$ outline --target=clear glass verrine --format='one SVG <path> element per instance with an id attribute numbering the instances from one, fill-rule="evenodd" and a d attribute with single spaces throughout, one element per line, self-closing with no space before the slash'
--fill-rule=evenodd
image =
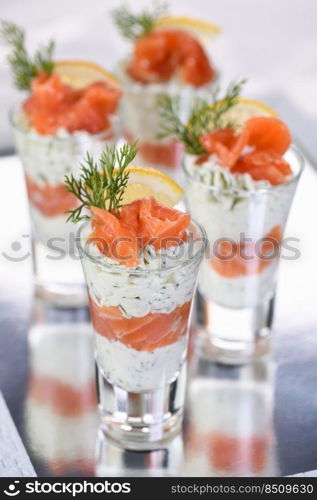
<path id="1" fill-rule="evenodd" d="M 129 448 L 134 449 L 151 447 L 166 439 L 179 430 L 183 411 L 185 386 L 188 331 L 192 300 L 199 268 L 204 253 L 206 240 L 204 230 L 193 221 L 189 227 L 190 238 L 186 244 L 179 246 L 179 254 L 167 263 L 165 257 L 152 268 L 146 269 L 136 269 L 121 265 L 109 265 L 95 249 L 95 245 L 85 243 L 91 227 L 89 223 L 84 224 L 79 231 L 77 241 L 88 289 L 91 314 L 95 337 L 98 395 L 103 428 L 106 434 Z"/>
<path id="2" fill-rule="evenodd" d="M 76 225 L 70 222 L 66 222 L 68 216 L 65 212 L 78 206 L 79 202 L 72 193 L 68 193 L 64 185 L 65 175 L 78 174 L 82 163 L 88 152 L 97 160 L 106 144 L 112 145 L 116 142 L 119 133 L 117 120 L 114 116 L 112 127 L 103 132 L 95 135 L 84 131 L 79 131 L 71 133 L 61 130 L 55 135 L 46 135 L 38 134 L 34 129 L 30 127 L 21 108 L 21 104 L 16 104 L 10 114 L 10 119 L 13 129 L 16 148 L 23 166 L 29 202 L 29 206 L 32 225 L 33 245 L 33 259 L 36 290 L 38 294 L 51 302 L 61 306 L 76 306 L 87 302 L 84 280 L 75 241 L 76 237 Z"/>
<path id="3" fill-rule="evenodd" d="M 204 348 L 212 358 L 228 363 L 238 363 L 247 361 L 268 350 L 273 316 L 273 309 L 279 261 L 284 248 L 283 241 L 285 227 L 292 202 L 304 163 L 303 157 L 296 148 L 292 147 L 284 154 L 293 171 L 292 179 L 280 185 L 249 190 L 233 188 L 224 189 L 209 185 L 193 176 L 190 166 L 195 158 L 189 155 L 185 156 L 183 166 L 186 179 L 186 198 L 189 210 L 193 217 L 201 223 L 206 231 L 209 243 L 208 256 L 203 262 L 199 279 L 199 287 L 200 298 L 198 302 L 201 331 L 204 338 Z"/>
<path id="4" fill-rule="evenodd" d="M 139 150 L 137 160 L 141 164 L 158 169 L 179 181 L 181 172 L 181 162 L 184 150 L 182 142 L 169 138 L 159 139 L 159 135 L 162 131 L 161 126 L 161 102 L 162 96 L 167 95 L 179 99 L 180 116 L 182 120 L 186 120 L 194 100 L 198 97 L 208 97 L 215 84 L 215 80 L 202 87 L 195 87 L 174 79 L 169 82 L 145 84 L 133 80 L 126 74 L 126 60 L 119 66 L 118 75 L 123 85 L 124 91 L 120 107 L 123 135 L 129 141 L 139 140 L 138 145 Z"/>

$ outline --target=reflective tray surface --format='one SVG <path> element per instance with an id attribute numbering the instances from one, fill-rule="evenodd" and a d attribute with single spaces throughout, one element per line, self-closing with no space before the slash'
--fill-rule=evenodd
<path id="1" fill-rule="evenodd" d="M 193 327 L 186 412 L 182 435 L 160 449 L 149 452 L 135 452 L 127 451 L 110 442 L 99 432 L 94 381 L 93 345 L 88 309 L 57 309 L 33 298 L 27 207 L 21 169 L 15 157 L 0 159 L 0 193 L 2 238 L 0 264 L 0 388 L 37 474 L 41 476 L 67 475 L 78 476 L 160 476 L 164 475 L 205 476 L 275 476 L 293 474 L 317 468 L 317 319 L 316 296 L 317 275 L 315 257 L 317 239 L 315 218 L 317 211 L 317 176 L 311 168 L 307 168 L 296 196 L 287 231 L 288 235 L 298 238 L 301 255 L 297 261 L 283 261 L 281 267 L 272 355 L 256 363 L 242 367 L 228 367 L 215 364 L 200 357 L 198 344 Z"/>

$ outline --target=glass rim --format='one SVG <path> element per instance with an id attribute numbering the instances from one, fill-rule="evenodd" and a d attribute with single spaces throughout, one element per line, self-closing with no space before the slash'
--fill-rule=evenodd
<path id="1" fill-rule="evenodd" d="M 183 156 L 182 163 L 182 169 L 184 173 L 186 178 L 188 178 L 193 182 L 204 187 L 207 190 L 215 193 L 228 194 L 237 196 L 245 198 L 256 196 L 259 194 L 277 192 L 281 190 L 285 187 L 297 182 L 301 175 L 304 168 L 306 162 L 304 155 L 296 145 L 292 144 L 291 145 L 284 155 L 285 156 L 288 152 L 292 153 L 296 156 L 299 166 L 299 171 L 283 184 L 267 186 L 252 190 L 244 190 L 240 188 L 235 187 L 229 188 L 221 188 L 213 186 L 208 185 L 201 181 L 195 178 L 188 170 L 185 164 L 186 152 Z"/>
<path id="2" fill-rule="evenodd" d="M 101 266 L 111 273 L 119 274 L 126 273 L 136 275 L 145 275 L 178 271 L 192 262 L 194 262 L 204 255 L 207 246 L 208 240 L 206 232 L 203 226 L 192 218 L 191 219 L 190 225 L 194 225 L 200 232 L 201 237 L 200 240 L 200 247 L 194 255 L 178 264 L 169 266 L 164 268 L 150 269 L 137 269 L 125 266 L 116 267 L 98 260 L 86 251 L 82 244 L 81 238 L 83 230 L 85 229 L 90 222 L 90 219 L 81 224 L 76 233 L 75 241 L 81 257 L 83 255 L 89 259 L 92 262 Z"/>
<path id="3" fill-rule="evenodd" d="M 44 140 L 48 141 L 53 139 L 57 141 L 68 141 L 71 139 L 76 140 L 81 138 L 81 134 L 93 139 L 107 139 L 107 134 L 113 132 L 118 125 L 120 121 L 119 116 L 119 107 L 117 113 L 109 115 L 110 121 L 110 126 L 106 129 L 101 132 L 94 134 L 90 133 L 85 130 L 78 130 L 71 132 L 66 131 L 68 135 L 64 137 L 56 135 L 49 134 L 40 134 L 32 128 L 27 129 L 18 123 L 15 116 L 19 111 L 23 113 L 22 106 L 24 101 L 20 100 L 11 105 L 9 112 L 9 121 L 13 128 L 26 135 L 35 132 L 37 136 Z"/>

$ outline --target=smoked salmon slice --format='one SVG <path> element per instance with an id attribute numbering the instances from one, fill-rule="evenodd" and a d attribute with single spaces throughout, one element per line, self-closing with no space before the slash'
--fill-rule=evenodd
<path id="1" fill-rule="evenodd" d="M 113 87 L 106 82 L 96 82 L 86 87 L 85 89 L 77 90 L 63 83 L 58 73 L 54 73 L 50 76 L 43 74 L 33 79 L 31 88 L 32 92 L 23 104 L 23 108 L 31 124 L 39 134 L 48 135 L 52 135 L 56 133 L 58 129 L 63 128 L 70 132 L 81 130 L 92 134 L 96 134 L 108 129 L 110 124 L 109 115 L 113 114 L 116 110 L 121 96 L 121 92 L 117 87 Z"/>
<path id="2" fill-rule="evenodd" d="M 71 210 L 77 207 L 79 203 L 76 197 L 71 193 L 66 190 L 64 184 L 52 185 L 48 183 L 44 183 L 44 185 L 40 185 L 33 181 L 30 177 L 26 175 L 26 183 L 29 200 L 44 216 L 50 217 L 64 215 L 66 211 Z"/>
<path id="3" fill-rule="evenodd" d="M 162 205 L 153 198 L 148 197 L 141 200 L 139 217 L 140 223 L 140 235 L 143 240 L 143 245 L 152 244 L 156 250 L 167 248 L 171 246 L 177 246 L 181 243 L 186 240 L 187 235 L 186 230 L 190 222 L 190 215 L 181 212 L 177 210 L 166 207 Z"/>
<path id="4" fill-rule="evenodd" d="M 283 184 L 292 175 L 292 171 L 286 160 L 277 153 L 273 151 L 255 151 L 255 152 L 247 154 L 241 157 L 232 169 L 232 173 L 248 173 L 255 181 L 265 180 L 269 181 L 271 185 L 276 185 Z"/>
<path id="5" fill-rule="evenodd" d="M 172 140 L 167 143 L 159 141 L 138 141 L 138 152 L 143 161 L 147 164 L 174 169 L 180 166 L 182 157 L 184 153 L 184 145 L 180 141 Z M 126 129 L 122 132 L 127 141 L 131 143 L 138 139 Z"/>
<path id="6" fill-rule="evenodd" d="M 279 257 L 282 237 L 282 229 L 280 225 L 276 225 L 272 229 L 265 237 L 258 241 L 256 246 L 255 242 L 240 243 L 231 243 L 226 240 L 221 241 L 218 246 L 216 254 L 212 256 L 210 263 L 211 267 L 220 275 L 227 278 L 237 278 L 241 276 L 247 276 L 261 273 L 265 269 Z"/>
<path id="7" fill-rule="evenodd" d="M 278 185 L 283 183 L 292 175 L 292 171 L 288 163 L 282 156 L 287 150 L 291 143 L 291 134 L 286 124 L 282 121 L 274 117 L 266 117 L 258 116 L 247 120 L 241 133 L 237 134 L 234 129 L 229 127 L 206 133 L 200 139 L 200 143 L 208 153 L 217 157 L 222 166 L 227 167 L 233 174 L 242 174 L 247 173 L 256 181 L 265 180 L 269 181 L 272 185 Z M 198 165 L 204 160 L 205 156 L 203 154 L 196 163 Z"/>
<path id="8" fill-rule="evenodd" d="M 187 332 L 188 319 L 190 312 L 190 302 L 186 302 L 182 306 L 176 307 L 170 314 L 156 313 L 150 313 L 143 317 L 125 318 L 118 307 L 115 314 L 113 307 L 98 306 L 91 298 L 90 300 L 92 320 L 95 331 L 99 334 L 113 341 L 118 341 L 130 348 L 142 351 L 152 351 L 157 348 L 174 343 Z"/>
<path id="9" fill-rule="evenodd" d="M 248 143 L 249 131 L 246 127 L 241 134 L 236 134 L 233 128 L 224 128 L 216 131 L 208 132 L 200 138 L 200 142 L 209 154 L 215 154 L 223 166 L 232 167 L 236 162 L 240 156 L 244 148 Z"/>
<path id="10" fill-rule="evenodd" d="M 144 162 L 149 163 L 153 165 L 161 165 L 168 168 L 176 168 L 180 165 L 182 156 L 184 149 L 183 144 L 177 141 L 172 141 L 167 144 L 158 142 L 143 142 L 145 141 L 139 143 L 139 154 L 143 157 Z"/>
<path id="11" fill-rule="evenodd" d="M 154 30 L 146 36 L 139 39 L 135 44 L 133 57 L 131 62 L 127 69 L 128 74 L 135 80 L 144 83 L 149 83 L 164 82 L 170 80 L 178 70 L 181 77 L 184 82 L 197 87 L 202 86 L 214 80 L 215 72 L 202 46 L 197 40 L 187 33 L 180 30 Z"/>
<path id="12" fill-rule="evenodd" d="M 190 222 L 190 216 L 175 209 L 166 207 L 161 204 L 151 197 L 147 197 L 125 205 L 119 213 L 114 213 L 95 207 L 91 207 L 92 219 L 91 225 L 93 229 L 87 241 L 96 245 L 100 252 L 124 265 L 128 267 L 136 267 L 139 263 L 139 250 L 150 244 L 157 250 L 179 245 L 186 240 L 187 236 L 186 229 Z"/>
<path id="13" fill-rule="evenodd" d="M 92 219 L 91 225 L 93 229 L 87 241 L 96 245 L 100 252 L 117 261 L 121 264 L 131 267 L 135 267 L 139 263 L 138 254 L 138 243 L 133 228 L 130 228 L 120 220 L 119 214 L 114 214 L 96 207 L 91 207 Z"/>
<path id="14" fill-rule="evenodd" d="M 250 147 L 254 147 L 256 151 L 271 151 L 280 155 L 283 155 L 289 147 L 291 143 L 291 136 L 288 126 L 281 120 L 274 117 L 256 116 L 247 120 L 245 128 L 249 131 L 248 144 Z"/>

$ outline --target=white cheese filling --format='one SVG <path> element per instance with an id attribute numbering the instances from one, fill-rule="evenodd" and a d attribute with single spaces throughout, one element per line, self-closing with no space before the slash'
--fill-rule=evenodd
<path id="1" fill-rule="evenodd" d="M 183 335 L 177 342 L 163 347 L 159 347 L 149 352 L 136 350 L 132 348 L 129 348 L 122 343 L 117 341 L 112 341 L 101 335 L 96 332 L 95 339 L 96 337 L 97 361 L 100 368 L 101 368 L 106 379 L 113 384 L 122 388 L 127 391 L 136 393 L 155 390 L 169 383 L 176 378 L 186 358 L 187 344 L 187 335 Z"/>
<path id="2" fill-rule="evenodd" d="M 207 233 L 210 246 L 210 256 L 220 239 L 228 239 L 233 242 L 238 243 L 246 238 L 256 241 L 268 235 L 275 226 L 280 226 L 283 232 L 296 186 L 295 182 L 273 187 L 266 181 L 254 181 L 248 174 L 234 175 L 218 163 L 215 157 L 211 156 L 207 161 L 200 165 L 196 165 L 197 156 L 191 155 L 185 155 L 185 170 L 187 170 L 187 185 L 186 196 L 192 216 L 203 225 Z M 229 278 L 221 275 L 212 269 L 209 262 L 205 260 L 200 273 L 199 288 L 205 297 L 227 307 L 252 307 L 265 298 L 267 294 L 274 293 L 276 281 L 277 261 L 273 262 L 259 274 Z"/>
<path id="3" fill-rule="evenodd" d="M 73 254 L 75 250 L 76 225 L 71 222 L 66 222 L 67 218 L 67 215 L 47 216 L 43 215 L 30 201 L 30 208 L 32 220 L 36 235 L 40 242 L 54 251 L 64 251 L 68 254 Z"/>
<path id="4" fill-rule="evenodd" d="M 20 156 L 26 173 L 36 184 L 41 185 L 49 184 L 53 186 L 63 184 L 65 175 L 72 173 L 75 175 L 80 171 L 80 163 L 83 162 L 88 151 L 94 158 L 98 158 L 102 151 L 105 143 L 96 136 L 84 131 L 78 131 L 71 133 L 64 129 L 59 129 L 54 136 L 44 135 L 38 134 L 34 128 L 31 128 L 25 124 L 25 119 L 22 114 L 20 120 L 14 130 L 17 149 Z"/>
<path id="5" fill-rule="evenodd" d="M 191 300 L 194 291 L 199 262 L 194 258 L 188 262 L 189 253 L 192 249 L 192 243 L 185 242 L 176 247 L 156 252 L 154 248 L 149 246 L 142 253 L 140 265 L 136 268 L 128 268 L 119 264 L 100 253 L 96 246 L 92 244 L 86 245 L 86 251 L 91 255 L 98 258 L 98 262 L 84 257 L 82 261 L 85 275 L 90 295 L 95 302 L 101 306 L 111 306 L 118 307 L 125 318 L 145 316 L 150 313 L 158 313 L 169 314 L 176 308 Z M 148 273 L 137 273 L 136 270 L 153 271 Z M 81 242 L 85 246 L 85 239 Z M 169 267 L 180 266 L 175 269 Z"/>

